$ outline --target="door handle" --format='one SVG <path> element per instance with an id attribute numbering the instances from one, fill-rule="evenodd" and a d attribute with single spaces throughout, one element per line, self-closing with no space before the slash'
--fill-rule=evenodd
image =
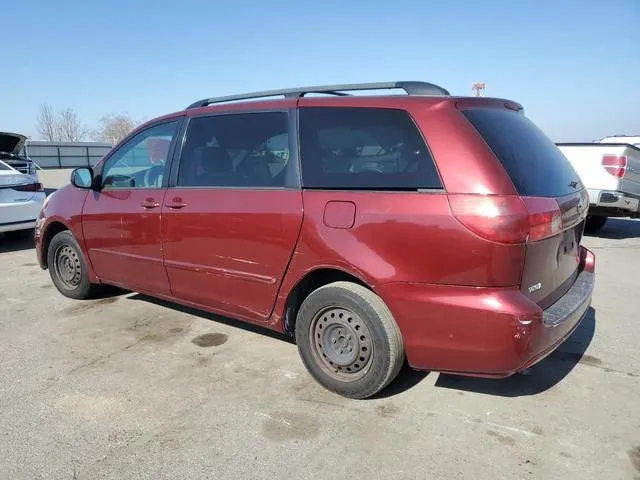
<path id="1" fill-rule="evenodd" d="M 147 198 L 141 202 L 141 206 L 146 209 L 150 209 L 159 207 L 160 203 L 155 201 L 153 198 Z"/>
<path id="2" fill-rule="evenodd" d="M 170 209 L 180 209 L 186 206 L 187 206 L 187 204 L 183 202 L 181 198 L 177 197 L 171 200 L 171 202 L 169 202 L 165 203 L 165 206 Z"/>

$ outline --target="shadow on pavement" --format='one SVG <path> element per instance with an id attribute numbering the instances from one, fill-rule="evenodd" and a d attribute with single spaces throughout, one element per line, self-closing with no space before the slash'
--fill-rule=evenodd
<path id="1" fill-rule="evenodd" d="M 584 354 L 591 342 L 595 333 L 596 319 L 595 310 L 591 307 L 579 327 L 573 333 L 558 349 L 545 359 L 533 367 L 528 375 L 515 375 L 505 379 L 487 379 L 440 374 L 435 386 L 440 387 L 506 397 L 513 397 L 535 395 L 550 389 L 564 379 L 578 363 L 594 366 L 599 366 L 602 362 L 594 357 Z"/>
<path id="2" fill-rule="evenodd" d="M 34 249 L 35 247 L 32 230 L 31 233 L 19 238 L 11 238 L 5 234 L 0 233 L 0 253 L 4 253 L 21 251 L 25 250 Z M 35 260 L 35 253 L 34 258 Z"/>
<path id="3" fill-rule="evenodd" d="M 609 218 L 601 231 L 596 234 L 586 234 L 590 236 L 611 239 L 640 238 L 640 220 L 637 220 L 625 218 Z"/>
<path id="4" fill-rule="evenodd" d="M 377 394 L 369 398 L 371 400 L 391 397 L 402 393 L 418 385 L 431 372 L 423 371 L 418 371 L 413 369 L 405 362 L 404 366 L 396 378 L 384 389 Z"/>
<path id="5" fill-rule="evenodd" d="M 126 297 L 131 300 L 143 301 L 168 308 L 173 310 L 178 311 L 227 325 L 247 331 L 267 336 L 293 344 L 294 342 L 292 338 L 264 327 L 229 318 L 223 316 L 192 308 L 139 293 Z"/>

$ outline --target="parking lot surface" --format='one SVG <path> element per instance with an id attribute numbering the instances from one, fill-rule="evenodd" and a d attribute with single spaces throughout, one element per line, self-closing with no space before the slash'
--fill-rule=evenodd
<path id="1" fill-rule="evenodd" d="M 640 479 L 640 221 L 611 220 L 598 237 L 585 237 L 584 243 L 597 254 L 597 283 L 592 310 L 572 337 L 528 374 L 504 380 L 483 380 L 404 370 L 396 381 L 376 399 L 361 401 L 346 400 L 320 388 L 304 370 L 294 345 L 282 337 L 236 321 L 188 309 L 134 293 L 122 293 L 87 302 L 67 300 L 54 289 L 47 272 L 39 270 L 31 241 L 11 242 L 0 235 L 0 479 L 152 479 L 169 478 L 268 479 L 279 478 L 368 479 L 522 478 Z"/>

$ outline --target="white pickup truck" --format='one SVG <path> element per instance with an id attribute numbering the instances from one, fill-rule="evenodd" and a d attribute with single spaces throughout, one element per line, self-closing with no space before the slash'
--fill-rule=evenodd
<path id="1" fill-rule="evenodd" d="M 589 194 L 589 210 L 585 230 L 590 233 L 597 233 L 605 224 L 608 217 L 640 217 L 640 137 L 615 136 L 606 138 L 596 143 L 557 143 L 558 147 L 574 167 Z"/>

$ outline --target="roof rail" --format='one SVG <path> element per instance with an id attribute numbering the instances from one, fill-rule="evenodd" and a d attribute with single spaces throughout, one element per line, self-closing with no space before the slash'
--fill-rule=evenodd
<path id="1" fill-rule="evenodd" d="M 242 100 L 254 99 L 277 96 L 283 96 L 286 98 L 299 98 L 309 93 L 321 93 L 340 96 L 348 96 L 349 94 L 342 91 L 359 91 L 393 89 L 403 89 L 408 95 L 425 96 L 448 96 L 449 92 L 442 87 L 431 83 L 418 81 L 397 81 L 395 82 L 365 83 L 357 84 L 345 84 L 314 86 L 285 89 L 262 91 L 204 99 L 189 105 L 188 109 L 195 108 L 204 107 L 211 104 Z"/>

